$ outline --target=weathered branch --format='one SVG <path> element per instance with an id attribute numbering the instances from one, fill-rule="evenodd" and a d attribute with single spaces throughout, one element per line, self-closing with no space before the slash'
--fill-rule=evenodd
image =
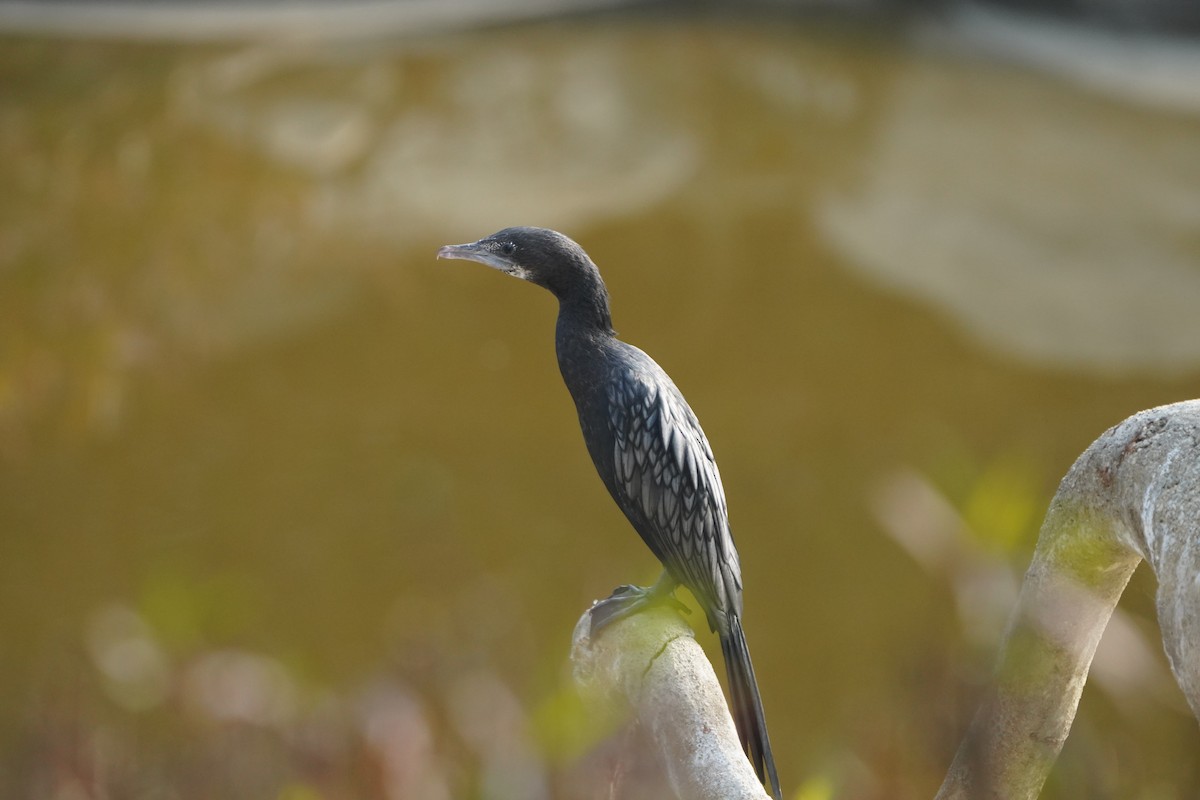
<path id="1" fill-rule="evenodd" d="M 673 608 L 663 607 L 633 615 L 608 626 L 594 638 L 590 638 L 591 609 L 582 616 L 574 632 L 572 655 L 575 677 L 586 703 L 600 715 L 607 715 L 614 706 L 628 708 L 645 735 L 638 738 L 654 751 L 648 756 L 660 762 L 674 796 L 691 800 L 769 800 L 741 748 L 721 687 L 705 654 L 695 640 L 690 627 Z"/>
<path id="2" fill-rule="evenodd" d="M 1141 411 L 1103 434 L 1082 454 L 1064 478 L 1050 506 L 1003 645 L 996 674 L 939 793 L 938 800 L 979 800 L 1036 798 L 1068 734 L 1097 644 L 1118 600 L 1137 564 L 1145 558 L 1158 578 L 1157 609 L 1166 649 L 1173 671 L 1195 714 L 1200 717 L 1200 508 L 1200 400 Z"/>

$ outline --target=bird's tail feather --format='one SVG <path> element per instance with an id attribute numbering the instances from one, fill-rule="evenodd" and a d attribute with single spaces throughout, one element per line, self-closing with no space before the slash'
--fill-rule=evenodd
<path id="1" fill-rule="evenodd" d="M 738 615 L 729 613 L 729 631 L 719 636 L 726 667 L 734 721 L 743 747 L 760 780 L 769 784 L 773 798 L 779 800 L 782 796 L 769 740 L 763 708 L 746 640 Z"/>

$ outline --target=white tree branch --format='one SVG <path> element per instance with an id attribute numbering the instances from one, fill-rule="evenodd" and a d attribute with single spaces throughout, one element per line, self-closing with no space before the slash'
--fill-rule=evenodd
<path id="1" fill-rule="evenodd" d="M 614 707 L 629 709 L 645 736 L 638 737 L 654 751 L 640 754 L 660 763 L 674 796 L 691 800 L 769 800 L 742 750 L 717 677 L 688 625 L 673 608 L 661 607 L 632 615 L 605 628 L 595 639 L 590 638 L 591 610 L 584 614 L 574 630 L 572 656 L 575 678 L 587 705 L 599 716 L 608 716 Z M 616 797 L 641 796 L 636 787 L 604 795 Z"/>
<path id="2" fill-rule="evenodd" d="M 1176 677 L 1195 714 L 1200 713 L 1200 400 L 1142 411 L 1101 435 L 1070 468 L 1052 502 L 1003 644 L 994 680 L 955 758 L 937 800 L 1036 799 L 1069 731 L 1098 641 L 1136 565 L 1145 558 L 1158 578 L 1157 608 L 1166 651 Z"/>

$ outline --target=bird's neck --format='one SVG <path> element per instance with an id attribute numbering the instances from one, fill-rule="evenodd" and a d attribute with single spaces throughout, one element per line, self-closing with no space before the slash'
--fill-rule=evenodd
<path id="1" fill-rule="evenodd" d="M 555 292 L 559 300 L 558 335 L 561 339 L 564 335 L 613 336 L 613 331 L 607 290 L 597 270 L 593 266 L 581 272 L 568 288 Z"/>
<path id="2" fill-rule="evenodd" d="M 598 357 L 610 348 L 615 340 L 608 304 L 607 294 L 597 273 L 595 282 L 600 285 L 587 292 L 573 292 L 559 295 L 559 310 L 556 329 L 556 354 L 562 376 L 577 406 L 581 409 L 594 399 L 593 392 L 602 382 L 597 379 L 597 370 L 601 369 L 605 359 Z"/>

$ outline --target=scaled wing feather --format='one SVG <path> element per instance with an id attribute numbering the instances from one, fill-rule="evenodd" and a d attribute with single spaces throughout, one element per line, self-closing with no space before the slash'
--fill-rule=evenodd
<path id="1" fill-rule="evenodd" d="M 741 578 L 737 555 L 730 538 L 724 492 L 712 452 L 696 418 L 678 392 L 656 387 L 635 374 L 610 389 L 612 405 L 624 405 L 622 412 L 610 412 L 618 501 L 635 527 L 675 577 L 687 586 L 707 608 L 723 610 L 740 607 Z"/>

